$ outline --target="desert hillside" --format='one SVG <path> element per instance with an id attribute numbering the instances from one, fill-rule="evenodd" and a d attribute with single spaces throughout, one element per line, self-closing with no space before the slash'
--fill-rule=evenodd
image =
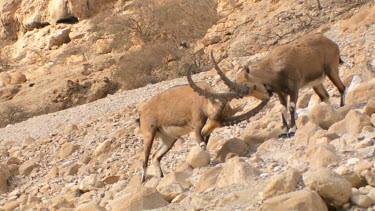
<path id="1" fill-rule="evenodd" d="M 145 209 L 174 210 L 375 210 L 375 78 L 375 2 L 368 0 L 353 1 L 309 0 L 302 1 L 254 0 L 250 1 L 232 0 L 195 0 L 186 2 L 181 0 L 114 1 L 92 0 L 83 1 L 65 0 L 39 1 L 22 0 L 0 1 L 0 210 L 141 210 Z M 206 151 L 197 146 L 194 133 L 181 137 L 161 161 L 165 177 L 157 178 L 151 162 L 145 184 L 141 185 L 141 163 L 143 155 L 143 139 L 135 120 L 139 117 L 138 111 L 147 99 L 173 86 L 187 83 L 186 74 L 188 67 L 193 67 L 195 81 L 207 81 L 219 92 L 223 91 L 223 82 L 212 67 L 209 57 L 211 50 L 228 77 L 233 79 L 244 66 L 263 59 L 275 47 L 288 43 L 309 33 L 322 33 L 338 44 L 344 64 L 340 65 L 340 77 L 347 89 L 345 106 L 339 108 L 340 96 L 335 86 L 326 78 L 325 85 L 330 96 L 330 104 L 323 103 L 311 88 L 301 89 L 297 106 L 297 131 L 294 137 L 278 139 L 282 124 L 281 115 L 282 106 L 274 95 L 264 109 L 248 120 L 235 125 L 216 129 L 211 136 Z M 232 100 L 231 105 L 242 106 L 244 111 L 252 109 L 258 102 L 254 97 Z M 159 141 L 155 141 L 152 152 L 156 151 Z"/>

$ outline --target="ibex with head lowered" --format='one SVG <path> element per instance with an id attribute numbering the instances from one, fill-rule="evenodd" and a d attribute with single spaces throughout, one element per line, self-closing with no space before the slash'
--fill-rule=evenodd
<path id="1" fill-rule="evenodd" d="M 139 113 L 140 117 L 139 122 L 144 141 L 144 155 L 142 177 L 142 183 L 144 182 L 153 141 L 158 136 L 162 141 L 153 156 L 153 163 L 156 167 L 158 177 L 162 177 L 163 175 L 160 165 L 160 160 L 170 149 L 179 137 L 188 133 L 194 130 L 198 145 L 205 148 L 210 135 L 214 129 L 223 125 L 231 125 L 255 115 L 265 105 L 269 98 L 267 91 L 261 89 L 251 90 L 244 86 L 235 87 L 241 91 L 224 93 L 214 93 L 212 88 L 208 84 L 204 83 L 195 84 L 192 80 L 190 70 L 188 72 L 188 79 L 191 86 L 187 85 L 182 85 L 174 87 L 162 92 L 148 100 L 140 109 Z M 250 93 L 253 96 L 266 101 L 261 103 L 254 109 L 242 115 L 234 116 L 238 109 L 231 108 L 227 102 L 235 98 L 240 98 Z M 246 88 L 245 91 L 240 89 Z"/>
<path id="2" fill-rule="evenodd" d="M 329 103 L 329 96 L 323 84 L 326 75 L 338 89 L 341 96 L 341 101 L 340 106 L 343 106 L 345 101 L 345 92 L 346 88 L 340 79 L 339 74 L 338 67 L 341 62 L 338 45 L 334 42 L 321 34 L 309 34 L 287 44 L 275 48 L 262 60 L 238 72 L 236 78 L 236 82 L 243 85 L 263 84 L 270 91 L 277 93 L 280 102 L 284 107 L 282 114 L 283 125 L 280 137 L 293 136 L 296 130 L 295 115 L 296 105 L 298 98 L 299 89 L 306 87 L 312 87 L 316 93 L 320 97 L 321 101 Z M 291 118 L 290 125 L 288 124 L 287 115 L 287 106 L 288 104 Z M 222 75 L 220 69 L 216 68 L 218 73 Z M 290 98 L 288 103 L 288 97 Z"/>

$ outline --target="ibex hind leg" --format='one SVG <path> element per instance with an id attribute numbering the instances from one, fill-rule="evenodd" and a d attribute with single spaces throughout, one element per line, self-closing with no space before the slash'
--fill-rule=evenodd
<path id="1" fill-rule="evenodd" d="M 313 88 L 315 92 L 319 97 L 321 101 L 329 104 L 330 103 L 329 100 L 329 95 L 323 84 L 320 84 L 313 87 Z"/>
<path id="2" fill-rule="evenodd" d="M 340 106 L 344 106 L 345 104 L 345 100 L 346 88 L 342 81 L 341 80 L 339 76 L 338 65 L 339 64 L 335 64 L 327 68 L 326 73 L 328 77 L 337 88 L 338 89 L 341 96 L 341 99 Z"/>
<path id="3" fill-rule="evenodd" d="M 156 130 L 151 128 L 148 128 L 148 130 L 143 130 L 146 132 L 143 132 L 144 150 L 144 156 L 142 165 L 142 169 L 141 182 L 143 184 L 145 181 L 147 170 L 149 157 L 151 152 L 152 145 L 155 137 Z"/>
<path id="4" fill-rule="evenodd" d="M 161 168 L 160 162 L 162 158 L 172 147 L 176 141 L 177 139 L 169 137 L 164 135 L 160 135 L 160 139 L 161 139 L 160 145 L 155 153 L 154 152 L 153 159 L 153 164 L 156 168 L 156 176 L 159 176 L 157 177 L 162 178 L 164 175 Z"/>

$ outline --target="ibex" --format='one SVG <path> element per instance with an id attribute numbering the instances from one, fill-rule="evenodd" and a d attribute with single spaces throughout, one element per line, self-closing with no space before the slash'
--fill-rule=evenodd
<path id="1" fill-rule="evenodd" d="M 140 130 L 143 136 L 144 146 L 144 155 L 141 182 L 144 183 L 150 154 L 153 142 L 156 137 L 160 138 L 161 142 L 153 157 L 153 163 L 156 167 L 156 175 L 163 178 L 163 173 L 160 166 L 160 162 L 162 158 L 171 148 L 179 137 L 188 133 L 194 130 L 198 145 L 205 149 L 207 143 L 210 135 L 215 128 L 225 125 L 233 125 L 240 121 L 245 120 L 259 112 L 266 104 L 269 98 L 268 92 L 264 89 L 257 89 L 251 90 L 244 86 L 237 86 L 237 91 L 244 87 L 247 89 L 235 92 L 219 93 L 214 93 L 210 85 L 203 83 L 195 84 L 191 78 L 191 74 L 189 69 L 188 74 L 188 80 L 190 85 L 182 85 L 173 87 L 156 95 L 150 99 L 140 108 L 139 115 L 139 120 Z M 233 116 L 239 109 L 237 108 L 233 109 L 227 102 L 235 98 L 240 98 L 245 95 L 251 95 L 264 101 L 255 108 L 239 116 Z"/>
<path id="2" fill-rule="evenodd" d="M 329 95 L 323 84 L 326 75 L 337 88 L 341 96 L 341 101 L 340 106 L 343 106 L 345 102 L 345 92 L 346 88 L 340 79 L 338 70 L 339 64 L 343 63 L 340 57 L 338 45 L 334 42 L 321 34 L 309 34 L 287 44 L 279 46 L 274 49 L 263 59 L 250 66 L 245 68 L 237 73 L 235 81 L 240 84 L 244 85 L 261 84 L 269 90 L 277 94 L 281 104 L 283 105 L 282 118 L 283 126 L 279 137 L 289 137 L 293 136 L 297 129 L 295 119 L 296 104 L 298 99 L 299 89 L 303 88 L 312 87 L 321 100 L 321 101 L 329 103 Z M 287 114 L 287 108 L 288 104 L 291 118 L 290 125 L 288 125 Z M 216 68 L 219 74 L 223 75 L 219 68 Z M 290 98 L 288 103 L 288 97 Z"/>

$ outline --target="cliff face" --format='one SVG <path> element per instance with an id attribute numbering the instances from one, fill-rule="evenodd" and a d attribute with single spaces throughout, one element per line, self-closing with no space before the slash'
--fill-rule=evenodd
<path id="1" fill-rule="evenodd" d="M 294 1 L 261 0 L 245 1 L 237 0 L 204 1 L 154 0 L 144 1 L 55 1 L 1 1 L 0 100 L 0 190 L 0 209 L 99 210 L 159 209 L 178 210 L 325 210 L 332 209 L 354 210 L 374 207 L 375 195 L 374 155 L 375 95 L 374 71 L 375 67 L 375 6 L 373 1 L 334 1 L 328 0 Z M 144 187 L 139 185 L 142 155 L 142 137 L 135 122 L 139 108 L 145 100 L 170 87 L 187 83 L 184 73 L 192 63 L 195 71 L 208 70 L 195 75 L 193 80 L 211 82 L 219 92 L 223 83 L 211 68 L 208 57 L 211 49 L 228 76 L 233 78 L 245 65 L 261 59 L 272 49 L 306 34 L 318 32 L 323 33 L 338 44 L 344 64 L 340 66 L 340 76 L 347 87 L 346 106 L 338 108 L 340 97 L 336 88 L 327 79 L 325 85 L 329 93 L 331 104 L 322 103 L 311 88 L 301 90 L 297 107 L 297 132 L 293 138 L 277 139 L 281 126 L 281 104 L 273 97 L 266 108 L 250 119 L 234 126 L 214 130 L 207 147 L 212 159 L 210 165 L 194 168 L 194 158 L 207 157 L 207 153 L 197 148 L 194 135 L 181 137 L 160 164 L 166 176 L 162 179 L 156 178 L 151 164 Z M 253 98 L 231 101 L 247 110 L 258 104 Z M 156 149 L 158 141 L 154 141 L 153 153 Z"/>

